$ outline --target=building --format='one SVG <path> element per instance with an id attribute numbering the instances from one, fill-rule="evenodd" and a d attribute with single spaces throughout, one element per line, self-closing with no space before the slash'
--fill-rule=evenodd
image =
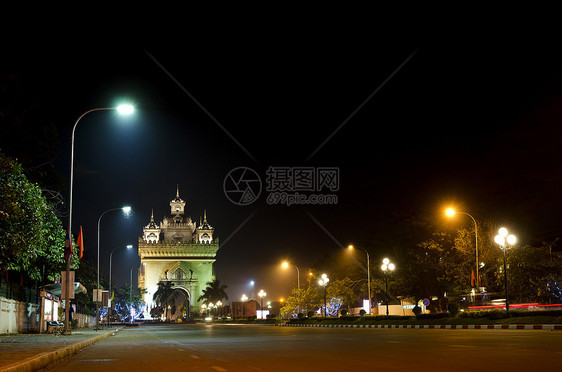
<path id="1" fill-rule="evenodd" d="M 176 196 L 170 203 L 170 214 L 165 216 L 158 225 L 154 219 L 153 210 L 148 225 L 143 228 L 143 234 L 139 239 L 139 247 L 138 251 L 141 261 L 138 280 L 139 288 L 146 291 L 143 297 L 146 304 L 144 319 L 151 319 L 150 311 L 156 307 L 153 296 L 157 289 L 159 282 L 172 282 L 175 290 L 174 299 L 168 306 L 172 320 L 186 316 L 195 311 L 199 311 L 201 305 L 198 300 L 208 283 L 215 279 L 213 265 L 219 246 L 218 238 L 213 238 L 214 228 L 209 225 L 205 210 L 203 218 L 197 226 L 185 212 L 186 202 L 180 198 L 178 185 Z"/>

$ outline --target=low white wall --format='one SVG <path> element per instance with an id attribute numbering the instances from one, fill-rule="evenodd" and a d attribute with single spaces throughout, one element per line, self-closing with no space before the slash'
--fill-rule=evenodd
<path id="1" fill-rule="evenodd" d="M 39 311 L 40 310 L 39 305 L 13 300 L 0 296 L 0 333 L 12 333 L 35 332 L 39 332 L 39 320 L 40 316 Z"/>
<path id="2" fill-rule="evenodd" d="M 0 334 L 5 333 L 34 333 L 40 331 L 40 306 L 37 304 L 33 304 L 10 299 L 0 296 Z M 78 328 L 91 327 L 95 321 L 95 317 L 83 314 L 73 313 L 71 318 L 78 320 Z M 47 331 L 47 327 L 44 325 L 44 331 Z"/>

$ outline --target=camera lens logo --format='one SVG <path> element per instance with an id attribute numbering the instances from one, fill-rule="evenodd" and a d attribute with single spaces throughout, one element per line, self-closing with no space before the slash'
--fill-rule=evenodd
<path id="1" fill-rule="evenodd" d="M 251 204 L 257 200 L 261 192 L 262 186 L 260 176 L 253 170 L 246 167 L 239 167 L 230 171 L 224 179 L 223 188 L 226 196 L 232 203 L 243 206 Z"/>

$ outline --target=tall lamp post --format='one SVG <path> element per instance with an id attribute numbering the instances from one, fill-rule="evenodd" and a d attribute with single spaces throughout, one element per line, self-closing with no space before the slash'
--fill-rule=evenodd
<path id="1" fill-rule="evenodd" d="M 383 261 L 383 265 L 382 263 L 381 268 L 385 275 L 385 287 L 386 307 L 386 315 L 389 315 L 389 310 L 388 289 L 388 273 L 394 270 L 395 269 L 395 265 L 393 263 L 392 264 L 388 258 L 384 258 Z"/>
<path id="2" fill-rule="evenodd" d="M 507 273 L 506 254 L 506 250 L 513 247 L 517 240 L 516 235 L 508 234 L 508 230 L 504 227 L 503 227 L 498 230 L 498 235 L 495 236 L 494 241 L 499 245 L 501 249 L 503 254 L 504 278 L 505 294 L 506 300 L 506 312 L 509 312 L 508 288 Z"/>
<path id="3" fill-rule="evenodd" d="M 111 295 L 112 277 L 112 255 L 115 250 L 122 248 L 123 247 L 117 247 L 112 250 L 110 254 L 109 271 L 109 297 L 111 300 Z M 108 324 L 110 327 L 111 310 L 111 306 L 109 306 L 108 313 Z M 131 245 L 127 245 L 126 247 L 127 249 L 131 249 L 134 247 Z"/>
<path id="4" fill-rule="evenodd" d="M 242 316 L 243 314 L 242 318 L 245 319 L 245 303 L 248 299 L 248 298 L 244 293 L 241 298 L 242 306 Z"/>
<path id="5" fill-rule="evenodd" d="M 369 310 L 368 314 L 371 314 L 371 296 L 370 277 L 370 260 L 368 251 L 361 247 L 361 249 L 363 249 L 365 251 L 367 259 L 367 274 L 368 292 L 368 296 Z M 354 248 L 354 246 L 353 245 L 349 245 L 348 248 L 349 250 L 353 250 Z"/>
<path id="6" fill-rule="evenodd" d="M 108 209 L 101 214 L 98 220 L 97 231 L 97 286 L 96 309 L 96 330 L 100 329 L 99 328 L 99 304 L 100 300 L 99 289 L 99 277 L 100 272 L 99 268 L 100 256 L 100 232 L 101 220 L 103 216 L 107 213 L 111 211 L 122 210 L 127 216 L 130 212 L 132 207 L 126 206 L 125 207 Z"/>
<path id="7" fill-rule="evenodd" d="M 254 300 L 254 295 L 255 281 L 253 280 L 252 279 L 249 283 L 249 284 L 251 287 L 251 295 L 250 299 Z"/>
<path id="8" fill-rule="evenodd" d="M 297 274 L 297 287 L 299 291 L 298 292 L 297 309 L 297 313 L 300 313 L 300 295 L 301 297 L 300 290 L 300 274 L 299 269 L 296 265 L 292 265 L 296 268 Z M 282 267 L 285 269 L 287 269 L 289 265 L 290 264 L 286 261 L 282 263 Z"/>
<path id="9" fill-rule="evenodd" d="M 262 288 L 258 294 L 261 300 L 260 311 L 261 309 L 261 319 L 263 319 L 263 297 L 267 296 L 266 295 L 266 293 Z"/>
<path id="10" fill-rule="evenodd" d="M 73 187 L 74 169 L 73 165 L 74 161 L 74 154 L 75 132 L 77 126 L 81 119 L 88 114 L 95 111 L 108 110 L 116 110 L 121 114 L 126 115 L 131 114 L 134 110 L 133 106 L 129 105 L 119 105 L 121 106 L 106 108 L 97 108 L 91 109 L 85 112 L 78 118 L 73 126 L 71 140 L 71 149 L 70 172 L 69 200 L 68 231 L 69 238 L 71 237 L 72 231 L 73 191 Z M 71 253 L 66 261 L 66 286 L 64 290 L 65 292 L 65 317 L 64 334 L 71 334 L 69 320 L 69 305 L 70 285 L 74 285 L 70 283 L 70 269 L 73 256 Z M 72 244 L 71 240 L 68 244 Z"/>
<path id="11" fill-rule="evenodd" d="M 329 281 L 329 279 L 326 274 L 322 274 L 321 279 L 319 279 L 319 285 L 324 287 L 324 318 L 326 318 L 326 309 L 327 305 L 326 292 L 326 288 Z"/>
<path id="12" fill-rule="evenodd" d="M 466 215 L 471 218 L 474 224 L 475 228 L 475 247 L 476 267 L 476 281 L 475 286 L 477 289 L 480 287 L 479 278 L 479 263 L 478 242 L 478 230 L 477 223 L 474 217 L 468 213 L 455 211 L 453 208 L 450 208 L 445 211 L 446 215 L 450 218 L 454 217 L 455 214 L 462 214 Z"/>

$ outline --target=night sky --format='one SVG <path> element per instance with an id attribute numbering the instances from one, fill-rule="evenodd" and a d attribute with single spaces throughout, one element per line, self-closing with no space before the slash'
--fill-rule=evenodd
<path id="1" fill-rule="evenodd" d="M 552 49 L 530 42 L 487 37 L 451 40 L 416 37 L 389 40 L 372 34 L 337 31 L 290 33 L 265 30 L 261 33 L 232 30 L 216 38 L 191 33 L 182 43 L 133 45 L 128 47 L 46 45 L 20 53 L 19 72 L 50 112 L 60 131 L 60 154 L 56 160 L 57 169 L 68 179 L 71 129 L 78 116 L 92 108 L 113 106 L 125 100 L 135 105 L 136 111 L 132 117 L 120 118 L 112 111 L 95 112 L 83 118 L 76 131 L 73 228 L 84 227 L 88 260 L 95 262 L 98 218 L 105 210 L 131 204 L 134 213 L 127 220 L 117 211 L 103 216 L 101 234 L 101 271 L 108 272 L 110 250 L 137 242 L 153 208 L 157 223 L 170 211 L 168 202 L 174 198 L 177 184 L 191 219 L 198 222 L 204 210 L 221 243 L 215 266 L 217 276 L 228 288 L 229 300 L 237 300 L 242 293 L 252 294 L 247 282 L 256 280 L 256 292 L 264 288 L 272 301 L 286 295 L 296 280 L 296 271 L 280 271 L 279 264 L 286 258 L 299 267 L 302 281 L 308 268 L 325 255 L 333 253 L 350 243 L 366 246 L 376 262 L 390 250 L 381 243 L 393 240 L 385 233 L 403 211 L 440 214 L 445 203 L 452 202 L 477 218 L 491 219 L 510 226 L 524 244 L 555 238 L 562 230 L 559 214 L 562 203 L 561 155 L 559 122 L 562 118 L 561 60 Z M 340 176 L 337 205 L 298 206 L 269 205 L 266 200 L 266 172 L 269 167 L 338 167 Z M 237 166 L 255 169 L 262 181 L 262 193 L 257 201 L 247 206 L 234 205 L 225 195 L 222 185 L 226 175 Z M 117 284 L 128 281 L 130 268 L 140 263 L 136 252 L 114 252 L 114 277 Z"/>

